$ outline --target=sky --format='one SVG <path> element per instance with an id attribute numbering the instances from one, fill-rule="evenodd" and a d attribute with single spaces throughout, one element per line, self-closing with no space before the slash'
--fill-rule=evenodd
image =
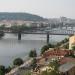
<path id="1" fill-rule="evenodd" d="M 45 18 L 57 18 L 62 16 L 66 17 L 73 18 L 75 19 L 75 0 L 0 0 L 0 12 L 25 12 L 33 14 L 39 15 Z"/>

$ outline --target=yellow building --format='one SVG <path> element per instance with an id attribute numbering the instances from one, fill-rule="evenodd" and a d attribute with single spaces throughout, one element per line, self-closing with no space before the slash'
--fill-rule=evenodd
<path id="1" fill-rule="evenodd" d="M 69 40 L 69 49 L 72 49 L 73 46 L 75 46 L 75 35 L 74 35 L 70 37 Z"/>

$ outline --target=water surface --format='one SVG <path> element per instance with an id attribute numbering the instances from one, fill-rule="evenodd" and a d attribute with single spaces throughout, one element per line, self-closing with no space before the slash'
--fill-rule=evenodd
<path id="1" fill-rule="evenodd" d="M 26 34 L 22 35 L 22 40 L 19 41 L 17 38 L 17 35 L 13 34 L 5 34 L 5 37 L 4 35 L 3 39 L 0 40 L 0 65 L 4 65 L 7 66 L 11 64 L 16 57 L 21 57 L 25 59 L 26 55 L 27 57 L 30 50 L 35 48 L 37 51 L 37 53 L 40 53 L 40 50 L 42 46 L 46 44 L 46 35 L 42 35 L 32 34 Z M 67 37 L 69 36 L 64 36 L 50 35 L 50 43 L 54 43 L 60 41 L 66 37 Z"/>

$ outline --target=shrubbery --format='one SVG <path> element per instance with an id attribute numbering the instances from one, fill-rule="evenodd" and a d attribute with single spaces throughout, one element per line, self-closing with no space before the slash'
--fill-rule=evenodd
<path id="1" fill-rule="evenodd" d="M 48 45 L 44 45 L 41 49 L 41 54 L 42 54 L 50 48 L 54 48 L 55 46 L 56 45 L 49 44 Z"/>
<path id="2" fill-rule="evenodd" d="M 22 63 L 23 65 L 23 60 L 21 58 L 17 58 L 13 61 L 13 65 L 20 66 Z"/>
<path id="3" fill-rule="evenodd" d="M 37 57 L 37 53 L 36 50 L 31 50 L 29 54 L 29 57 Z"/>

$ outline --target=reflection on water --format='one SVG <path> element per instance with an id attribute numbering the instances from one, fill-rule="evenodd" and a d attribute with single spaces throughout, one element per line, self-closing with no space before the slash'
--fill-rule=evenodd
<path id="1" fill-rule="evenodd" d="M 16 57 L 23 57 L 27 56 L 30 50 L 35 48 L 37 51 L 39 53 L 42 46 L 46 44 L 46 35 L 39 35 L 33 34 L 35 35 L 31 34 L 28 34 L 22 35 L 22 40 L 18 41 L 17 39 L 17 35 L 11 34 L 7 34 L 3 37 L 4 38 L 0 40 L 0 65 L 5 65 L 6 66 L 10 64 Z M 57 41 L 59 41 L 65 38 L 66 37 L 68 36 L 50 36 L 50 42 Z"/>

